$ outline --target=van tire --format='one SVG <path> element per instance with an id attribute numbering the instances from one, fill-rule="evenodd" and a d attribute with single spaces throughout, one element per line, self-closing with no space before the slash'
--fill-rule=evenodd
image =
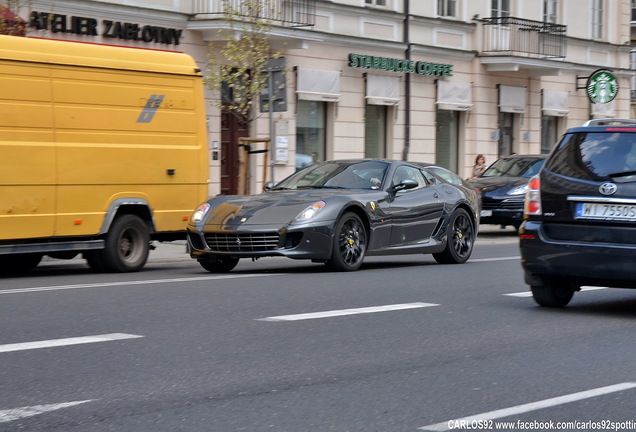
<path id="1" fill-rule="evenodd" d="M 101 272 L 135 272 L 140 270 L 146 263 L 149 253 L 150 248 L 149 231 L 147 224 L 140 218 L 134 215 L 123 215 L 114 220 L 105 239 L 105 246 L 103 250 L 88 251 L 84 255 L 89 265 L 94 271 Z"/>

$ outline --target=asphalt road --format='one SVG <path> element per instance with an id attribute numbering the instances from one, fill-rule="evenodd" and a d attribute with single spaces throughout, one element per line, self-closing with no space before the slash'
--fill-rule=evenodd
<path id="1" fill-rule="evenodd" d="M 321 264 L 272 258 L 242 262 L 228 276 L 207 273 L 185 255 L 183 244 L 159 245 L 143 272 L 131 274 L 92 274 L 81 260 L 45 262 L 29 276 L 0 279 L 0 431 L 79 431 L 218 432 L 248 431 L 315 432 L 453 430 L 604 430 L 636 430 L 636 384 L 632 327 L 636 313 L 636 291 L 612 289 L 589 290 L 576 294 L 568 309 L 552 310 L 536 307 L 523 282 L 516 233 L 489 226 L 483 227 L 471 261 L 463 265 L 439 265 L 429 256 L 379 257 L 368 258 L 360 271 L 352 273 L 327 273 Z"/>

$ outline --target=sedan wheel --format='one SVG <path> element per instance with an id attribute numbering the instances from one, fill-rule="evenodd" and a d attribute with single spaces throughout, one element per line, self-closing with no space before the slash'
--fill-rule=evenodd
<path id="1" fill-rule="evenodd" d="M 336 224 L 333 249 L 331 259 L 327 261 L 328 268 L 338 271 L 356 271 L 361 265 L 365 255 L 367 244 L 367 237 L 366 230 L 361 220 L 356 214 L 350 212 L 344 214 Z"/>
<path id="2" fill-rule="evenodd" d="M 434 259 L 439 263 L 444 264 L 460 264 L 466 262 L 471 256 L 475 239 L 475 234 L 473 222 L 466 211 L 462 209 L 457 209 L 450 217 L 447 229 L 447 244 L 443 252 L 433 254 Z"/>

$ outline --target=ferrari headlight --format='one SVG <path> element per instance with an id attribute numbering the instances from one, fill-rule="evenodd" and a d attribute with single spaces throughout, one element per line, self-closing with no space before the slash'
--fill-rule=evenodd
<path id="1" fill-rule="evenodd" d="M 521 195 L 525 194 L 528 190 L 528 186 L 527 184 L 525 185 L 519 186 L 512 189 L 507 192 L 507 195 Z"/>
<path id="2" fill-rule="evenodd" d="M 307 207 L 294 218 L 294 222 L 305 222 L 309 220 L 315 216 L 326 204 L 324 201 L 319 201 Z"/>
<path id="3" fill-rule="evenodd" d="M 210 208 L 210 204 L 208 203 L 204 203 L 200 205 L 199 205 L 191 217 L 191 221 L 195 223 L 202 221 L 205 217 Z"/>

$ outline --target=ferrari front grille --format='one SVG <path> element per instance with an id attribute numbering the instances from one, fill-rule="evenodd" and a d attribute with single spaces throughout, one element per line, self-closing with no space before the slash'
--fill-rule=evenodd
<path id="1" fill-rule="evenodd" d="M 278 248 L 280 238 L 278 233 L 243 233 L 239 234 L 233 233 L 206 233 L 205 238 L 208 248 L 213 251 L 226 252 L 241 252 L 264 251 L 272 250 Z"/>

